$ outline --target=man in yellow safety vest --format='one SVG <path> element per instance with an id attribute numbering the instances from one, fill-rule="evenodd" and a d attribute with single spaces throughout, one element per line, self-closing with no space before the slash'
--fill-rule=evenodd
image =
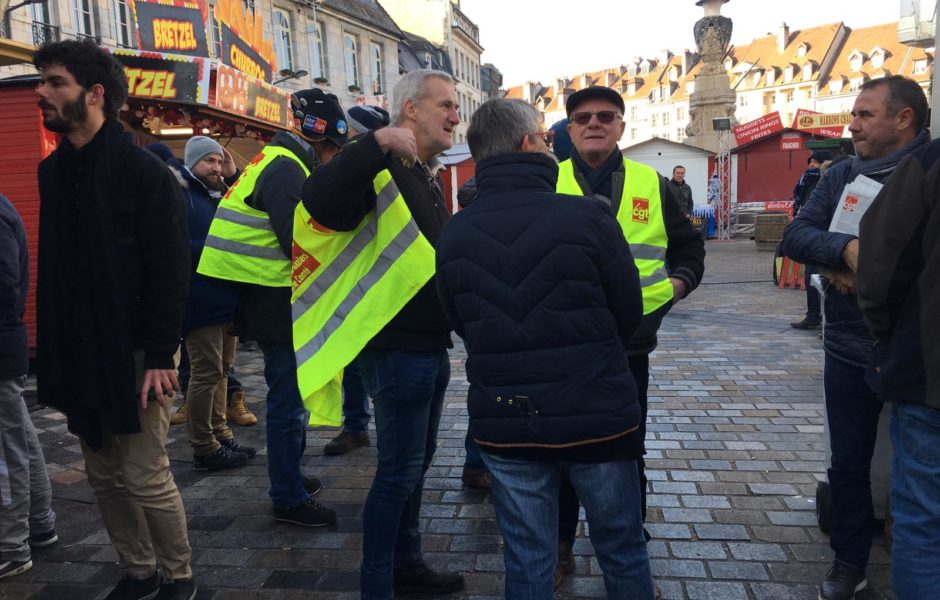
<path id="1" fill-rule="evenodd" d="M 300 463 L 305 447 L 305 435 L 308 416 L 298 389 L 296 365 L 292 341 L 291 294 L 291 264 L 294 215 L 306 178 L 317 164 L 326 162 L 336 155 L 346 140 L 345 115 L 335 96 L 318 89 L 295 92 L 292 103 L 299 126 L 295 131 L 278 133 L 259 155 L 252 160 L 221 202 L 211 225 L 198 269 L 200 273 L 215 278 L 238 282 L 239 306 L 236 322 L 252 340 L 257 341 L 264 355 L 265 377 L 268 387 L 266 429 L 270 492 L 275 520 L 305 526 L 323 526 L 336 523 L 336 512 L 317 503 L 312 496 L 323 487 L 316 478 L 303 476 Z"/>
<path id="2" fill-rule="evenodd" d="M 367 391 L 373 402 L 378 451 L 377 470 L 363 512 L 363 563 L 361 573 L 361 596 L 364 600 L 389 598 L 396 593 L 450 594 L 463 588 L 463 577 L 457 573 L 433 571 L 423 562 L 418 520 L 424 476 L 434 454 L 444 394 L 451 373 L 447 350 L 451 345 L 450 330 L 437 297 L 434 281 L 434 246 L 449 217 L 434 157 L 452 146 L 453 131 L 459 120 L 454 82 L 448 73 L 420 69 L 404 75 L 395 86 L 390 107 L 391 125 L 355 139 L 330 163 L 317 168 L 303 186 L 303 204 L 317 227 L 308 229 L 317 239 L 303 240 L 301 246 L 311 249 L 303 285 L 316 288 L 307 304 L 294 302 L 295 343 L 301 388 L 313 390 L 314 415 L 321 388 L 335 410 L 335 382 L 345 366 L 356 359 Z"/>
<path id="3" fill-rule="evenodd" d="M 566 110 L 569 121 L 568 129 L 573 145 L 571 157 L 560 163 L 557 191 L 562 193 L 592 196 L 608 204 L 622 228 L 640 275 L 644 314 L 640 328 L 626 348 L 630 368 L 637 385 L 642 417 L 635 443 L 642 445 L 645 437 L 649 375 L 649 356 L 657 344 L 657 332 L 662 319 L 671 307 L 698 286 L 704 271 L 704 242 L 674 198 L 665 178 L 650 167 L 624 158 L 617 144 L 625 130 L 623 98 L 615 91 L 603 86 L 591 86 L 574 93 L 566 100 Z M 554 574 L 557 585 L 573 567 L 572 545 L 578 520 L 578 502 L 572 486 L 565 480 L 560 496 L 559 519 L 559 563 Z M 638 461 L 641 484 L 641 506 L 644 518 L 646 513 L 646 480 L 642 458 Z"/>

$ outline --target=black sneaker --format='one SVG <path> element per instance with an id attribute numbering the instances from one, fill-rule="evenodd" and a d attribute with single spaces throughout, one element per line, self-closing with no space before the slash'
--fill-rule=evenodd
<path id="1" fill-rule="evenodd" d="M 31 560 L 25 561 L 10 561 L 0 562 L 0 580 L 20 574 L 32 568 L 33 564 Z"/>
<path id="2" fill-rule="evenodd" d="M 54 544 L 59 540 L 55 529 L 51 529 L 51 530 L 33 535 L 28 538 L 29 545 L 33 548 L 42 548 L 50 546 Z"/>
<path id="3" fill-rule="evenodd" d="M 323 488 L 321 481 L 318 478 L 310 476 L 303 476 L 303 486 L 306 492 L 311 495 L 315 495 L 319 493 Z"/>
<path id="4" fill-rule="evenodd" d="M 336 523 L 336 513 L 332 510 L 321 505 L 314 500 L 312 496 L 308 496 L 308 498 L 301 504 L 291 508 L 285 509 L 274 508 L 274 518 L 277 521 L 310 527 L 319 527 L 332 525 Z"/>
<path id="5" fill-rule="evenodd" d="M 801 321 L 795 322 L 791 322 L 790 325 L 791 327 L 796 329 L 811 330 L 816 330 L 820 329 L 821 325 L 821 321 L 805 318 Z"/>
<path id="6" fill-rule="evenodd" d="M 461 574 L 454 572 L 431 570 L 422 560 L 406 567 L 399 567 L 394 570 L 394 589 L 396 593 L 407 594 L 442 595 L 461 591 L 464 587 L 464 579 Z"/>
<path id="7" fill-rule="evenodd" d="M 819 600 L 850 600 L 855 598 L 856 593 L 867 587 L 867 580 L 864 571 L 840 561 L 835 561 L 827 574 L 825 581 L 821 584 L 818 596 Z"/>
<path id="8" fill-rule="evenodd" d="M 234 452 L 240 452 L 246 454 L 248 459 L 254 458 L 256 455 L 256 449 L 252 447 L 249 447 L 239 444 L 234 437 L 228 440 L 218 440 L 221 446 L 223 446 Z"/>
<path id="9" fill-rule="evenodd" d="M 194 456 L 193 463 L 194 470 L 201 471 L 208 471 L 226 469 L 239 467 L 244 465 L 248 458 L 247 454 L 240 452 L 234 452 L 225 445 L 221 445 L 218 449 L 209 455 L 203 456 Z"/>
<path id="10" fill-rule="evenodd" d="M 122 578 L 115 588 L 106 596 L 105 600 L 151 600 L 157 597 L 161 587 L 161 575 L 156 571 L 152 576 L 143 580 L 138 580 L 127 577 Z"/>
<path id="11" fill-rule="evenodd" d="M 370 445 L 370 437 L 368 432 L 355 433 L 343 431 L 325 445 L 323 451 L 325 455 L 340 455 L 360 447 L 366 447 Z"/>
<path id="12" fill-rule="evenodd" d="M 160 587 L 159 593 L 156 598 L 159 600 L 194 600 L 198 590 L 196 583 L 194 579 L 164 582 Z"/>

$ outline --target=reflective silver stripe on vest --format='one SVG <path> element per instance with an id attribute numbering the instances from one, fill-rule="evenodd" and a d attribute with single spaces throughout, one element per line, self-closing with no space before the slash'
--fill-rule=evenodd
<path id="1" fill-rule="evenodd" d="M 393 180 L 389 182 L 376 198 L 376 218 L 356 234 L 346 247 L 342 251 L 295 301 L 292 305 L 292 315 L 294 320 L 298 319 L 309 310 L 317 299 L 328 291 L 358 256 L 377 235 L 378 223 L 379 219 L 392 204 L 400 193 Z"/>
<path id="2" fill-rule="evenodd" d="M 659 268 L 650 275 L 649 276 L 640 278 L 640 286 L 643 288 L 653 285 L 662 281 L 668 279 L 668 274 L 665 268 Z"/>
<path id="3" fill-rule="evenodd" d="M 279 247 L 273 248 L 252 245 L 241 242 L 225 239 L 211 235 L 206 238 L 205 246 L 234 254 L 248 256 L 258 258 L 284 261 L 288 259 Z"/>
<path id="4" fill-rule="evenodd" d="M 380 255 L 377 261 L 369 272 L 365 274 L 338 307 L 321 329 L 319 333 L 295 352 L 298 365 L 302 365 L 314 355 L 319 349 L 323 347 L 329 338 L 338 328 L 371 288 L 376 285 L 390 268 L 421 235 L 420 231 L 412 218 Z"/>
<path id="5" fill-rule="evenodd" d="M 630 243 L 629 246 L 632 255 L 634 259 L 649 260 L 657 260 L 666 261 L 666 248 L 658 246 L 646 244 L 636 244 Z"/>
<path id="6" fill-rule="evenodd" d="M 225 207 L 219 207 L 216 212 L 215 218 L 237 224 L 255 228 L 274 231 L 267 217 L 259 217 L 242 213 Z"/>

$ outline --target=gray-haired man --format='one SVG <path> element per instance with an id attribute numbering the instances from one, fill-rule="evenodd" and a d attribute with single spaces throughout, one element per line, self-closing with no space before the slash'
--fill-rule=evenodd
<path id="1" fill-rule="evenodd" d="M 347 268 L 330 279 L 328 292 L 340 298 L 338 307 L 323 306 L 315 321 L 336 324 L 334 330 L 351 332 L 341 342 L 360 365 L 366 390 L 373 400 L 378 450 L 378 468 L 363 513 L 363 561 L 360 586 L 363 600 L 388 599 L 395 593 L 449 594 L 463 588 L 463 578 L 458 573 L 434 572 L 423 563 L 418 523 L 424 475 L 433 458 L 444 394 L 451 373 L 447 350 L 451 345 L 449 329 L 436 294 L 433 277 L 433 248 L 449 216 L 435 168 L 435 156 L 452 146 L 453 129 L 459 122 L 453 79 L 446 73 L 420 69 L 403 76 L 393 89 L 392 125 L 359 137 L 330 162 L 313 171 L 304 186 L 303 203 L 312 218 L 342 241 L 365 221 L 369 221 L 342 252 L 349 251 Z M 384 247 L 378 234 L 390 220 L 399 220 L 408 239 L 395 234 L 395 242 Z M 385 286 L 387 271 L 406 277 L 409 271 L 416 283 L 407 293 L 396 286 Z M 365 257 L 372 247 L 383 258 L 372 265 Z M 318 360 L 323 345 L 313 349 L 310 361 Z M 359 291 L 376 287 L 375 293 L 357 298 Z M 325 333 L 311 336 L 311 344 L 327 337 Z M 358 282 L 351 290 L 341 282 L 351 279 Z M 373 336 L 367 333 L 377 321 L 381 327 Z M 349 249 L 366 245 L 361 254 Z"/>

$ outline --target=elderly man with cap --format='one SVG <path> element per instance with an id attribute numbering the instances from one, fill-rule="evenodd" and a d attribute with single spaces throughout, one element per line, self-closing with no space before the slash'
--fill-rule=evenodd
<path id="1" fill-rule="evenodd" d="M 172 160 L 168 165 L 179 181 L 187 205 L 192 267 L 189 291 L 183 323 L 183 336 L 189 362 L 189 381 L 186 391 L 186 419 L 188 433 L 193 450 L 193 465 L 195 470 L 218 470 L 241 466 L 255 454 L 255 449 L 237 444 L 226 419 L 228 370 L 234 361 L 235 339 L 231 332 L 237 301 L 234 291 L 217 285 L 196 270 L 212 221 L 222 195 L 237 178 L 238 172 L 231 154 L 214 139 L 203 136 L 194 136 L 186 143 L 183 164 Z"/>
<path id="2" fill-rule="evenodd" d="M 617 92 L 607 87 L 592 86 L 571 94 L 566 103 L 568 129 L 573 147 L 570 158 L 560 163 L 557 192 L 594 197 L 607 204 L 616 218 L 630 247 L 639 274 L 643 300 L 643 317 L 640 327 L 625 347 L 631 373 L 636 382 L 642 417 L 633 441 L 642 452 L 644 442 L 649 376 L 649 356 L 657 344 L 657 332 L 662 319 L 672 306 L 696 288 L 704 274 L 704 241 L 679 206 L 665 179 L 650 167 L 624 158 L 617 145 L 624 132 L 624 102 Z M 559 563 L 555 573 L 556 585 L 574 568 L 572 546 L 578 520 L 578 501 L 571 485 L 566 481 L 562 487 L 559 511 Z M 641 506 L 644 519 L 646 512 L 646 480 L 642 457 L 638 462 L 641 484 Z"/>
<path id="3" fill-rule="evenodd" d="M 317 503 L 313 497 L 322 487 L 318 479 L 303 476 L 300 462 L 304 451 L 307 416 L 298 387 L 292 334 L 291 297 L 291 264 L 294 214 L 305 179 L 316 166 L 333 158 L 346 141 L 347 127 L 344 114 L 335 96 L 317 88 L 294 93 L 292 103 L 297 123 L 294 131 L 279 133 L 247 166 L 239 179 L 226 195 L 215 215 L 197 271 L 214 278 L 239 282 L 239 306 L 235 321 L 260 347 L 264 355 L 265 377 L 268 386 L 266 430 L 270 492 L 275 520 L 310 527 L 332 525 L 336 520 L 335 512 Z"/>
<path id="4" fill-rule="evenodd" d="M 797 216 L 801 208 L 807 203 L 821 176 L 821 167 L 824 163 L 832 160 L 831 152 L 821 149 L 816 149 L 807 160 L 808 167 L 801 176 L 792 192 L 793 208 L 793 218 Z M 798 329 L 819 329 L 821 322 L 821 308 L 819 292 L 811 284 L 811 276 L 817 271 L 812 265 L 806 265 L 804 272 L 804 278 L 807 300 L 807 312 L 803 320 L 790 323 L 791 327 Z"/>

